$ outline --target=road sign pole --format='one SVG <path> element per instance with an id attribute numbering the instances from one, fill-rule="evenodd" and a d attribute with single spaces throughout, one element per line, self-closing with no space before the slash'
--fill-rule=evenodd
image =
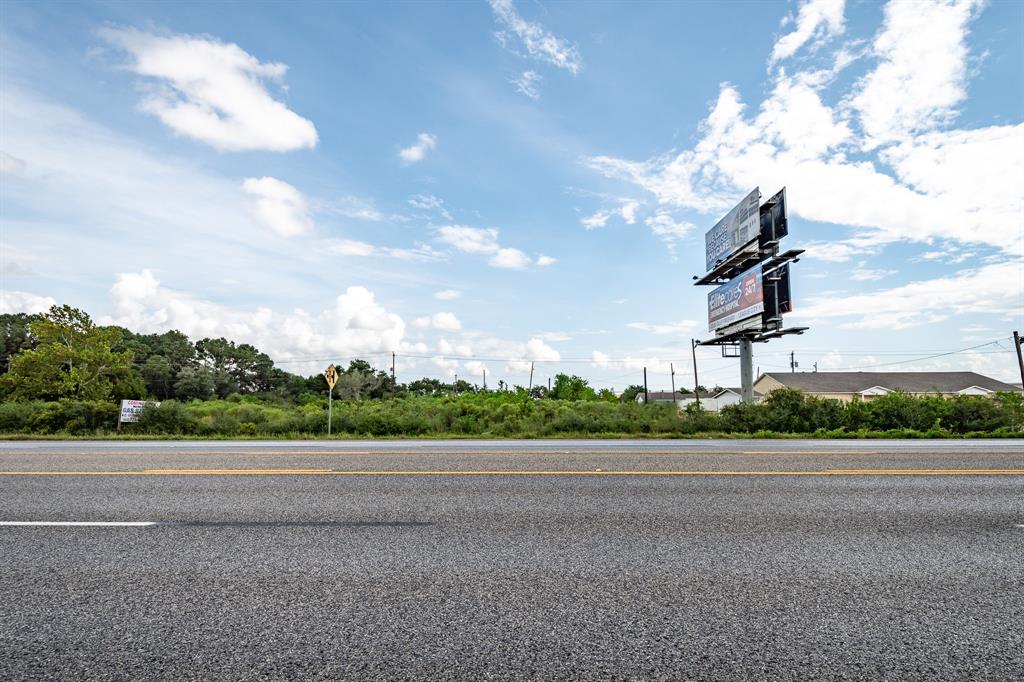
<path id="1" fill-rule="evenodd" d="M 744 336 L 740 338 L 741 389 L 742 395 L 741 399 L 743 403 L 751 403 L 754 401 L 753 388 L 753 343 L 750 337 Z"/>
<path id="2" fill-rule="evenodd" d="M 329 389 L 329 403 L 328 424 L 328 428 L 327 430 L 328 436 L 331 436 L 332 428 L 332 409 L 333 391 L 333 387 Z"/>

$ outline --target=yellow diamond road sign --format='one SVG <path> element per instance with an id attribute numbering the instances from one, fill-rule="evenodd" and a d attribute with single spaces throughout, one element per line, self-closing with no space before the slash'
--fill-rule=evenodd
<path id="1" fill-rule="evenodd" d="M 324 373 L 324 376 L 328 384 L 328 385 L 332 391 L 338 380 L 339 376 L 338 372 L 335 366 L 333 364 L 328 367 Z"/>

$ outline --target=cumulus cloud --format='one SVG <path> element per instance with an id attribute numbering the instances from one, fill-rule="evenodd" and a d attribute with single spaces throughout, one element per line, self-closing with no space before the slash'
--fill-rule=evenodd
<path id="1" fill-rule="evenodd" d="M 566 70 L 575 75 L 582 69 L 582 60 L 578 47 L 574 44 L 556 36 L 539 23 L 527 21 L 519 14 L 512 0 L 489 0 L 496 19 L 504 28 L 495 35 L 505 47 L 512 47 L 514 37 L 525 51 L 527 56 Z"/>
<path id="2" fill-rule="evenodd" d="M 362 286 L 352 286 L 336 297 L 332 306 L 314 314 L 298 308 L 283 315 L 263 306 L 254 310 L 234 308 L 201 298 L 189 292 L 165 288 L 149 269 L 140 272 L 120 274 L 109 292 L 114 314 L 100 321 L 104 324 L 117 324 L 142 333 L 156 333 L 176 328 L 194 339 L 222 336 L 240 342 L 251 343 L 278 360 L 329 354 L 349 356 L 365 353 L 397 350 L 403 347 L 405 324 L 399 316 L 389 312 L 376 301 L 372 292 Z"/>
<path id="3" fill-rule="evenodd" d="M 413 323 L 415 327 L 422 329 L 434 329 L 444 331 L 457 331 L 463 328 L 460 321 L 452 312 L 439 312 L 429 316 L 424 316 L 416 318 Z"/>
<path id="4" fill-rule="evenodd" d="M 278 234 L 287 237 L 297 236 L 310 232 L 313 227 L 313 221 L 309 214 L 308 204 L 304 196 L 292 185 L 272 177 L 247 178 L 242 185 L 245 192 L 257 198 L 254 214 L 257 220 Z"/>
<path id="5" fill-rule="evenodd" d="M 585 162 L 607 177 L 618 178 L 645 188 L 664 206 L 696 209 L 712 221 L 755 185 L 772 194 L 783 181 L 787 185 L 790 212 L 808 220 L 859 228 L 860 245 L 848 240 L 837 251 L 860 252 L 896 241 L 930 242 L 936 239 L 988 245 L 1017 256 L 1024 254 L 1024 234 L 1018 229 L 1024 179 L 1024 125 L 1001 125 L 969 130 L 939 130 L 934 127 L 951 121 L 955 103 L 962 98 L 968 24 L 978 4 L 972 2 L 929 2 L 887 4 L 885 25 L 874 44 L 874 68 L 831 107 L 822 98 L 821 89 L 830 82 L 812 71 L 778 72 L 769 95 L 750 113 L 735 85 L 722 83 L 718 97 L 701 126 L 697 141 L 691 148 L 642 161 L 597 155 Z M 849 62 L 849 54 L 842 49 L 835 53 L 833 72 Z M 858 153 L 875 149 L 874 158 Z M 920 44 L 919 57 L 909 54 Z"/>
<path id="6" fill-rule="evenodd" d="M 268 92 L 266 82 L 281 82 L 288 68 L 282 63 L 263 63 L 234 44 L 220 42 L 214 38 L 183 35 L 157 35 L 134 29 L 106 27 L 97 32 L 103 39 L 129 53 L 134 59 L 125 67 L 138 75 L 153 79 L 141 104 L 143 110 L 156 116 L 175 132 L 206 143 L 218 149 L 231 151 L 252 150 L 286 151 L 316 146 L 318 137 L 313 123 L 292 111 Z"/>
<path id="7" fill-rule="evenodd" d="M 522 269 L 530 265 L 532 261 L 525 253 L 518 249 L 512 248 L 501 248 L 488 260 L 488 264 L 494 267 L 512 269 Z"/>
<path id="8" fill-rule="evenodd" d="M 437 136 L 430 133 L 420 133 L 415 143 L 408 147 L 404 148 L 399 151 L 399 156 L 403 163 L 407 165 L 422 161 L 426 156 L 427 152 L 433 150 L 437 144 Z"/>
<path id="9" fill-rule="evenodd" d="M 536 265 L 541 266 L 549 266 L 554 264 L 558 261 L 556 258 L 544 255 L 540 255 L 536 260 Z"/>
<path id="10" fill-rule="evenodd" d="M 444 290 L 438 291 L 434 293 L 434 298 L 441 300 L 455 300 L 461 298 L 462 292 L 458 290 L 448 289 L 450 290 Z"/>
<path id="11" fill-rule="evenodd" d="M 869 149 L 886 142 L 905 139 L 913 133 L 932 129 L 951 120 L 956 113 L 953 107 L 966 97 L 967 26 L 984 2 L 980 0 L 919 0 L 915 2 L 890 2 L 885 6 L 883 27 L 872 43 L 873 52 L 880 60 L 878 66 L 860 80 L 850 102 L 851 108 L 859 114 L 866 135 L 864 146 Z"/>
<path id="12" fill-rule="evenodd" d="M 439 240 L 464 253 L 483 254 L 489 255 L 488 264 L 493 267 L 511 269 L 520 269 L 528 267 L 534 262 L 527 254 L 516 248 L 503 247 L 498 240 L 499 231 L 494 228 L 478 228 L 456 225 L 438 227 Z M 549 266 L 553 261 L 543 263 Z"/>
<path id="13" fill-rule="evenodd" d="M 610 210 L 599 210 L 593 214 L 582 219 L 581 220 L 581 224 L 588 230 L 606 227 L 612 213 Z"/>
<path id="14" fill-rule="evenodd" d="M 1017 260 L 986 265 L 980 268 L 960 271 L 950 276 L 915 282 L 894 288 L 879 290 L 864 294 L 837 297 L 823 296 L 811 298 L 807 306 L 795 310 L 794 315 L 806 319 L 854 318 L 841 323 L 840 328 L 877 329 L 901 329 L 943 320 L 958 314 L 979 314 L 1020 315 L 1024 298 L 1024 262 Z"/>
<path id="15" fill-rule="evenodd" d="M 12 314 L 23 313 L 34 314 L 46 312 L 51 307 L 56 305 L 56 300 L 50 297 L 42 296 L 26 292 L 9 290 L 0 290 L 0 314 Z"/>
<path id="16" fill-rule="evenodd" d="M 810 41 L 820 42 L 843 33 L 845 26 L 844 14 L 845 0 L 806 0 L 801 4 L 796 20 L 796 25 L 793 31 L 781 37 L 773 47 L 769 62 L 773 63 L 791 57 L 802 47 Z"/>

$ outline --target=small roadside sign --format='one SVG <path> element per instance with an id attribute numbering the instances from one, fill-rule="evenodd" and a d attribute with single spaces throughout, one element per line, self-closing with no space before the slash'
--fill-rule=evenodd
<path id="1" fill-rule="evenodd" d="M 339 375 L 336 368 L 333 364 L 328 367 L 324 373 L 324 376 L 330 389 L 332 390 L 338 381 Z"/>
<path id="2" fill-rule="evenodd" d="M 160 402 L 148 402 L 144 400 L 122 400 L 120 406 L 119 423 L 126 423 L 137 422 L 140 416 L 148 404 L 160 407 Z"/>

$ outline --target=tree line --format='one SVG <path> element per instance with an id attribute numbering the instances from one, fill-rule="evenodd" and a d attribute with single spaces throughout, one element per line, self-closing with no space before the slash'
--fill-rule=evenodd
<path id="1" fill-rule="evenodd" d="M 327 387 L 321 375 L 301 376 L 276 367 L 269 356 L 252 345 L 221 338 L 204 338 L 193 342 L 183 333 L 174 329 L 158 334 L 139 334 L 122 327 L 97 325 L 86 312 L 66 305 L 53 307 L 45 314 L 0 314 L 3 343 L 0 353 L 0 400 L 103 400 L 142 399 L 182 401 L 224 399 L 234 395 L 253 396 L 296 404 L 320 400 Z M 463 380 L 445 381 L 426 377 L 402 384 L 364 360 L 356 358 L 340 369 L 334 397 L 344 400 L 385 399 L 407 396 L 448 396 L 485 392 L 483 388 Z M 534 385 L 529 391 L 530 397 L 574 401 L 632 401 L 643 388 L 634 384 L 618 395 L 609 389 L 593 389 L 584 378 L 558 373 L 551 387 Z M 499 392 L 519 390 L 500 381 Z"/>

